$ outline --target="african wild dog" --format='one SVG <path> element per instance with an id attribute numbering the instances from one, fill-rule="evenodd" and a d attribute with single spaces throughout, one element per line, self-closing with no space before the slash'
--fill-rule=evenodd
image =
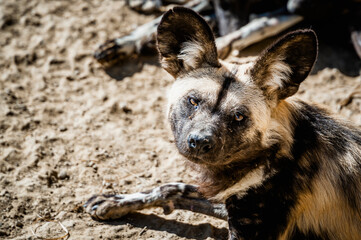
<path id="1" fill-rule="evenodd" d="M 162 206 L 167 213 L 175 209 L 186 209 L 229 220 L 229 239 L 361 239 L 361 131 L 330 116 L 327 111 L 292 97 L 311 70 L 317 56 L 317 39 L 313 30 L 302 30 L 289 33 L 265 51 L 254 61 L 242 63 L 227 63 L 219 60 L 213 34 L 207 23 L 196 13 L 186 8 L 175 8 L 165 14 L 158 28 L 158 45 L 162 66 L 176 79 L 170 91 L 168 116 L 178 150 L 201 172 L 203 179 L 199 186 L 177 183 L 167 184 L 147 192 L 124 195 L 105 195 L 93 196 L 85 205 L 88 212 L 97 219 L 110 219 L 122 216 L 129 212 L 147 207 Z"/>

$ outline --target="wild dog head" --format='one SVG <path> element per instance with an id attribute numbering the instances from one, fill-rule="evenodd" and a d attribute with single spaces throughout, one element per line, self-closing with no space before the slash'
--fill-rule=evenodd
<path id="1" fill-rule="evenodd" d="M 268 149 L 275 145 L 283 144 L 283 132 L 288 131 L 278 122 L 282 121 L 282 107 L 284 100 L 297 92 L 300 84 L 307 76 L 311 70 L 317 55 L 317 41 L 315 33 L 311 30 L 302 30 L 293 32 L 286 35 L 265 51 L 254 61 L 243 64 L 231 64 L 223 62 L 218 59 L 215 41 L 212 31 L 203 18 L 191 10 L 177 7 L 167 12 L 163 17 L 158 28 L 157 42 L 163 68 L 176 78 L 169 94 L 168 116 L 179 152 L 190 160 L 196 163 L 211 166 L 217 166 L 226 165 L 235 161 L 247 164 L 263 154 Z"/>

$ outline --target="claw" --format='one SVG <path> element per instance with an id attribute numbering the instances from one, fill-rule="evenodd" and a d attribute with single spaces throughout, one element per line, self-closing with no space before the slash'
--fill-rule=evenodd
<path id="1" fill-rule="evenodd" d="M 100 200 L 94 203 L 92 208 L 95 206 L 99 206 L 100 205 L 107 200 L 102 199 L 104 200 Z"/>
<path id="2" fill-rule="evenodd" d="M 93 196 L 89 198 L 83 206 L 86 207 L 88 206 L 88 204 L 98 197 L 97 195 L 93 195 Z"/>

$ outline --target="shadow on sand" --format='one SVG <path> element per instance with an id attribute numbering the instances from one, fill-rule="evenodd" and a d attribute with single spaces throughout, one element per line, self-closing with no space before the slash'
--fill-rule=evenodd
<path id="1" fill-rule="evenodd" d="M 201 240 L 206 239 L 210 237 L 216 239 L 227 239 L 228 230 L 225 228 L 218 228 L 208 223 L 204 223 L 196 225 L 187 223 L 180 222 L 175 220 L 169 220 L 153 214 L 148 215 L 141 213 L 131 213 L 125 217 L 117 220 L 108 221 L 104 221 L 103 224 L 114 225 L 122 225 L 129 224 L 135 227 L 140 228 L 145 228 L 158 231 L 165 231 L 169 233 L 172 233 L 180 237 Z"/>
<path id="2" fill-rule="evenodd" d="M 119 81 L 126 77 L 130 77 L 134 75 L 135 73 L 140 72 L 141 72 L 145 64 L 154 65 L 160 66 L 159 62 L 158 57 L 157 55 L 151 55 L 153 56 L 147 55 L 149 56 L 142 56 L 138 58 L 134 59 L 128 59 L 124 62 L 119 62 L 110 67 L 104 69 L 107 74 L 111 77 Z"/>

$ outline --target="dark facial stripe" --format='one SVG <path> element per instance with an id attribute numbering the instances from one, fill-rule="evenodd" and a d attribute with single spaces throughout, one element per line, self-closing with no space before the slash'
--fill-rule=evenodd
<path id="1" fill-rule="evenodd" d="M 217 100 L 215 106 L 213 108 L 212 113 L 216 112 L 223 98 L 225 97 L 228 90 L 232 82 L 233 82 L 236 80 L 232 77 L 225 77 L 224 81 L 223 82 L 222 86 L 218 94 Z"/>

